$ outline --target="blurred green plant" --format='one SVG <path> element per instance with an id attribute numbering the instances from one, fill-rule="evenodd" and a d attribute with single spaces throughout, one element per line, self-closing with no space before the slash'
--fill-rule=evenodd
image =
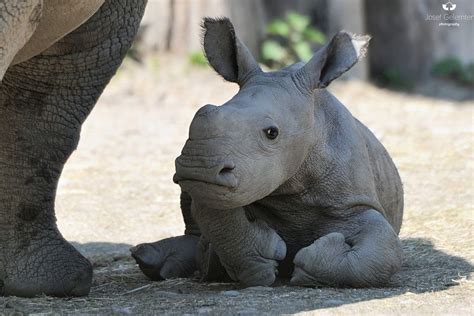
<path id="1" fill-rule="evenodd" d="M 160 68 L 161 67 L 160 62 L 158 55 L 154 54 L 156 55 L 150 55 L 152 56 L 148 57 L 148 61 L 150 69 L 154 74 L 159 74 Z"/>
<path id="2" fill-rule="evenodd" d="M 434 64 L 432 71 L 434 75 L 440 77 L 449 79 L 459 84 L 471 86 L 474 86 L 474 62 L 467 65 L 463 65 L 459 59 L 454 57 L 450 57 L 441 60 Z"/>
<path id="3" fill-rule="evenodd" d="M 313 45 L 318 44 L 323 45 L 326 41 L 326 36 L 319 30 L 311 26 L 309 17 L 300 14 L 295 12 L 289 12 L 284 19 L 274 19 L 267 27 L 267 38 L 263 43 L 261 49 L 261 55 L 264 63 L 271 68 L 280 68 L 299 61 L 307 61 L 313 56 Z"/>
<path id="4" fill-rule="evenodd" d="M 398 69 L 394 68 L 388 68 L 382 72 L 379 79 L 381 84 L 386 87 L 392 89 L 396 90 L 409 91 L 414 88 L 414 83 L 403 75 Z"/>
<path id="5" fill-rule="evenodd" d="M 189 57 L 189 61 L 192 65 L 199 66 L 203 67 L 208 65 L 208 62 L 203 52 L 201 51 L 197 51 L 189 54 L 188 59 Z"/>

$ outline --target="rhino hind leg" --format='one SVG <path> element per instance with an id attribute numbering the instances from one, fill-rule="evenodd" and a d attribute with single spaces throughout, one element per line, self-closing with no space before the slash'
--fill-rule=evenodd
<path id="1" fill-rule="evenodd" d="M 295 285 L 312 286 L 367 287 L 378 287 L 386 285 L 390 281 L 390 277 L 400 268 L 402 260 L 402 253 L 400 241 L 392 227 L 382 215 L 374 210 L 368 210 L 350 219 L 349 226 L 356 227 L 354 234 L 347 236 L 340 232 L 332 232 L 318 239 L 312 244 L 300 250 L 296 255 L 294 259 L 295 268 L 290 282 Z"/>

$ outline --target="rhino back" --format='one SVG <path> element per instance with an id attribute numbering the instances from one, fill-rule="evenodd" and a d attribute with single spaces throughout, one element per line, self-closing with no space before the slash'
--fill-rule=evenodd
<path id="1" fill-rule="evenodd" d="M 370 130 L 363 124 L 359 120 L 355 119 L 357 126 L 365 141 L 367 148 L 369 159 L 369 164 L 371 168 L 374 179 L 376 192 L 379 200 L 383 207 L 387 219 L 398 234 L 400 230 L 402 222 L 404 202 L 403 195 L 403 186 L 397 169 L 394 163 L 386 149 Z"/>
<path id="2" fill-rule="evenodd" d="M 329 161 L 333 171 L 330 178 L 327 194 L 331 192 L 343 197 L 341 201 L 347 206 L 356 203 L 364 204 L 377 210 L 385 216 L 394 229 L 398 233 L 401 226 L 403 211 L 403 190 L 401 180 L 396 167 L 386 149 L 368 128 L 352 115 L 348 109 L 335 97 L 328 90 L 323 90 L 316 95 L 316 116 L 320 121 L 320 128 L 316 136 L 322 135 L 321 140 L 325 145 L 315 146 L 315 153 L 320 156 L 319 161 Z M 311 167 L 315 175 L 321 172 L 326 172 L 316 165 Z M 335 183 L 333 178 L 342 179 Z M 325 177 L 320 184 L 324 185 Z"/>
<path id="3" fill-rule="evenodd" d="M 316 115 L 322 121 L 320 124 L 324 130 L 320 129 L 316 135 L 325 135 L 322 139 L 325 144 L 326 150 L 320 150 L 316 145 L 315 152 L 321 156 L 321 160 L 331 161 L 333 170 L 332 178 L 339 178 L 343 179 L 328 189 L 344 197 L 343 201 L 348 205 L 352 204 L 352 200 L 364 201 L 360 197 L 367 197 L 367 206 L 371 206 L 385 216 L 396 232 L 400 230 L 403 212 L 403 190 L 401 180 L 396 167 L 387 151 L 381 143 L 368 128 L 352 115 L 348 109 L 328 91 L 321 91 L 317 96 Z M 316 174 L 321 171 L 319 165 L 312 168 Z"/>

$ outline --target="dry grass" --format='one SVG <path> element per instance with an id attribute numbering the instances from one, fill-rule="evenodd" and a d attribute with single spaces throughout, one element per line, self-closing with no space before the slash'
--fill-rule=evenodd
<path id="1" fill-rule="evenodd" d="M 173 163 L 186 138 L 189 123 L 197 108 L 207 103 L 219 104 L 235 93 L 236 87 L 223 81 L 208 70 L 196 69 L 174 59 L 161 57 L 141 66 L 127 63 L 108 88 L 84 126 L 80 146 L 69 162 L 62 177 L 58 194 L 57 209 L 59 225 L 66 238 L 70 240 L 93 261 L 95 268 L 94 284 L 90 296 L 85 298 L 61 299 L 46 297 L 32 299 L 0 298 L 0 315 L 16 312 L 51 314 L 185 314 L 265 314 L 302 312 L 324 314 L 472 314 L 474 284 L 470 278 L 474 258 L 473 235 L 473 102 L 462 103 L 391 92 L 363 83 L 352 82 L 335 84 L 332 88 L 335 95 L 363 122 L 370 127 L 388 148 L 401 172 L 406 194 L 405 218 L 401 234 L 405 255 L 403 269 L 394 279 L 391 287 L 379 289 L 314 289 L 290 287 L 283 284 L 272 288 L 239 289 L 233 284 L 203 284 L 190 280 L 179 279 L 162 282 L 149 282 L 128 258 L 127 247 L 137 243 L 154 240 L 182 233 L 183 226 L 178 207 L 179 188 L 172 183 Z"/>

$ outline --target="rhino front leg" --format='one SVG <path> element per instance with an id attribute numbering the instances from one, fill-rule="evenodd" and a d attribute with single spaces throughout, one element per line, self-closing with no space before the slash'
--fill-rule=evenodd
<path id="1" fill-rule="evenodd" d="M 386 285 L 389 281 L 391 276 L 400 268 L 402 261 L 402 253 L 400 241 L 392 227 L 380 213 L 374 210 L 368 210 L 351 219 L 347 225 L 353 233 L 349 235 L 338 232 L 333 232 L 318 239 L 311 245 L 300 250 L 294 258 L 295 269 L 291 280 L 291 284 L 310 286 L 325 285 L 330 286 L 373 287 Z"/>
<path id="2" fill-rule="evenodd" d="M 165 239 L 152 243 L 146 243 L 140 244 L 130 249 L 132 256 L 136 261 L 143 273 L 152 280 L 160 280 L 183 277 L 190 277 L 197 269 L 196 256 L 199 237 L 192 235 L 184 235 Z"/>
<path id="3" fill-rule="evenodd" d="M 140 244 L 130 249 L 132 256 L 136 261 L 143 273 L 152 280 L 160 280 L 181 277 L 190 277 L 197 269 L 197 263 L 196 259 L 200 232 L 199 228 L 191 215 L 191 197 L 186 192 L 182 191 L 180 196 L 182 213 L 185 224 L 185 235 L 165 239 L 152 243 L 146 243 Z"/>
<path id="4" fill-rule="evenodd" d="M 283 260 L 286 255 L 286 244 L 275 231 L 262 222 L 258 221 L 249 221 L 243 208 L 238 208 L 230 210 L 216 210 L 198 206 L 193 203 L 192 208 L 194 217 L 199 225 L 203 234 L 212 247 L 231 279 L 235 281 L 239 281 L 245 286 L 271 285 L 275 280 L 278 263 L 277 260 Z"/>

